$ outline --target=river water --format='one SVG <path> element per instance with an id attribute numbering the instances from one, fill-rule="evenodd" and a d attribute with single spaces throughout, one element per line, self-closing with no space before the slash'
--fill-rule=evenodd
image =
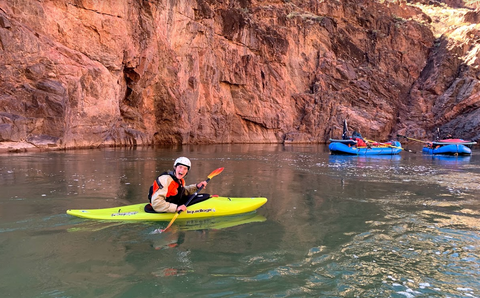
<path id="1" fill-rule="evenodd" d="M 405 152 L 398 156 L 375 157 L 331 156 L 326 145 L 209 145 L 171 148 L 108 149 L 6 154 L 0 156 L 0 297 L 309 297 L 480 297 L 480 152 L 475 150 L 471 157 L 440 158 Z M 66 209 L 103 208 L 145 202 L 149 185 L 157 175 L 173 166 L 173 160 L 179 156 L 188 156 L 194 164 L 186 179 L 188 184 L 200 181 L 216 168 L 225 167 L 224 171 L 212 179 L 204 192 L 235 197 L 265 196 L 270 200 L 255 213 L 234 217 L 174 224 L 166 233 L 158 233 L 158 229 L 166 227 L 167 222 L 147 222 L 127 223 L 81 219 L 65 214 Z"/>

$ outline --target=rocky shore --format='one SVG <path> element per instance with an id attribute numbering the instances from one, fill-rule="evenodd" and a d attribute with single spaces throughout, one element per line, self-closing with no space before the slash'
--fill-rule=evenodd
<path id="1" fill-rule="evenodd" d="M 210 1 L 202 0 L 172 1 L 54 1 L 0 1 L 0 151 L 13 152 L 118 146 L 231 143 L 323 143 L 341 134 L 342 120 L 348 119 L 350 127 L 375 140 L 385 141 L 395 137 L 398 133 L 420 139 L 431 139 L 438 128 L 443 134 L 469 139 L 480 138 L 480 45 L 480 4 L 476 1 L 393 1 L 351 0 L 327 1 Z"/>

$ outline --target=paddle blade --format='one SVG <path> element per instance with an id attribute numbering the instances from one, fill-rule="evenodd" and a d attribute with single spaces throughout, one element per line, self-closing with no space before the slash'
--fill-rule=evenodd
<path id="1" fill-rule="evenodd" d="M 219 168 L 211 172 L 207 177 L 209 179 L 210 179 L 216 176 L 221 173 L 224 169 L 224 167 L 220 167 L 222 168 Z"/>
<path id="2" fill-rule="evenodd" d="M 173 223 L 176 219 L 180 213 L 179 211 L 178 213 L 176 213 L 168 225 L 165 229 L 161 230 L 161 232 L 165 232 Z"/>

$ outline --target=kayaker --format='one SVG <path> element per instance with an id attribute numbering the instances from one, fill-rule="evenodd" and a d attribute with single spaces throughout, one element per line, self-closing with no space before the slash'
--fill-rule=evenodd
<path id="1" fill-rule="evenodd" d="M 188 173 L 191 167 L 191 163 L 189 159 L 185 157 L 179 157 L 174 161 L 173 171 L 168 171 L 163 173 L 157 177 L 150 188 L 148 196 L 150 203 L 145 206 L 145 212 L 168 212 L 172 213 L 186 210 L 185 204 L 188 200 L 188 196 L 194 194 L 201 186 L 205 187 L 208 183 L 204 181 L 186 186 L 184 178 Z"/>

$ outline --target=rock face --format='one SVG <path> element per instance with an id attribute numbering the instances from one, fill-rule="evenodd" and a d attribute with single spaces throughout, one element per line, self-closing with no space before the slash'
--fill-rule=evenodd
<path id="1" fill-rule="evenodd" d="M 463 21 L 469 24 L 436 39 L 429 25 L 433 20 L 419 8 L 402 1 L 345 0 L 339 1 L 259 1 L 249 0 L 231 1 L 191 0 L 173 1 L 91 0 L 57 1 L 0 0 L 0 143 L 59 149 L 85 147 L 160 144 L 322 142 L 341 135 L 342 119 L 348 119 L 351 127 L 372 139 L 386 140 L 400 132 L 415 137 L 431 137 L 435 128 L 466 138 L 480 138 L 480 91 L 478 7 L 466 7 Z"/>

